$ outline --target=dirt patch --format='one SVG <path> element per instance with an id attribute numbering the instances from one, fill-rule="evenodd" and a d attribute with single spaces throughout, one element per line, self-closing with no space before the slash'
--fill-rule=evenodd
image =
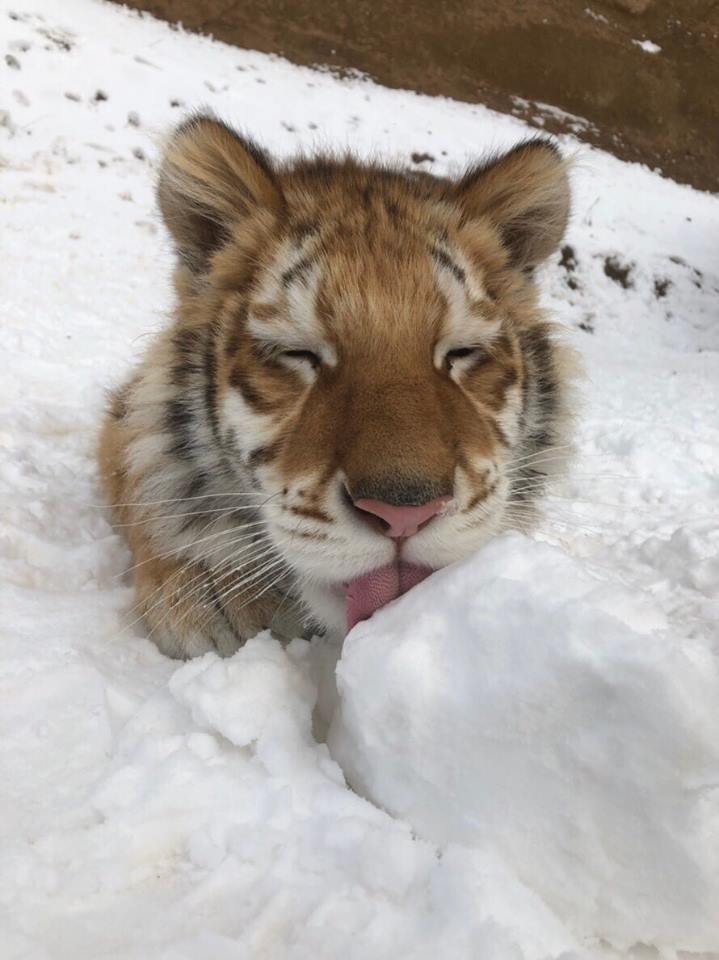
<path id="1" fill-rule="evenodd" d="M 610 256 L 605 258 L 604 263 L 604 271 L 605 275 L 624 288 L 628 289 L 634 286 L 631 276 L 633 265 L 624 263 L 616 256 Z"/>
<path id="2" fill-rule="evenodd" d="M 655 278 L 653 288 L 654 286 L 654 293 L 656 298 L 659 299 L 666 297 L 669 289 L 672 285 L 672 281 L 667 278 Z"/>
<path id="3" fill-rule="evenodd" d="M 326 64 L 342 71 L 360 69 L 387 85 L 478 102 L 518 115 L 545 131 L 575 132 L 625 159 L 642 161 L 674 178 L 704 189 L 719 190 L 719 56 L 719 4 L 714 0 L 531 0 L 513 4 L 504 0 L 446 1 L 440 5 L 426 0 L 244 0 L 241 4 L 218 0 L 127 0 L 127 4 L 239 46 L 280 54 L 299 64 Z"/>
<path id="4" fill-rule="evenodd" d="M 565 282 L 570 289 L 575 290 L 580 286 L 577 279 L 574 275 L 578 265 L 577 255 L 573 247 L 569 244 L 566 244 L 561 248 L 559 266 L 563 268 L 566 272 Z"/>

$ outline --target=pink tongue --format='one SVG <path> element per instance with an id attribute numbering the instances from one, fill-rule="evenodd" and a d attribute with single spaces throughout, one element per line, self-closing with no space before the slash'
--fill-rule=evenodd
<path id="1" fill-rule="evenodd" d="M 346 598 L 347 629 L 351 630 L 355 624 L 370 617 L 375 611 L 404 593 L 433 573 L 431 569 L 406 563 L 400 561 L 368 573 L 354 580 L 348 585 Z"/>

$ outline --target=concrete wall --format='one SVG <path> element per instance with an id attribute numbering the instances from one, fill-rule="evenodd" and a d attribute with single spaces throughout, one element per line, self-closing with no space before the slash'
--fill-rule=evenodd
<path id="1" fill-rule="evenodd" d="M 124 0 L 130 5 L 236 45 L 281 54 L 300 64 L 319 63 L 365 71 L 383 84 L 483 103 L 530 119 L 539 117 L 545 130 L 570 130 L 573 122 L 536 106 L 539 101 L 584 118 L 588 123 L 578 129 L 582 137 L 626 158 L 661 168 L 668 176 L 704 189 L 719 190 L 719 2 L 713 0 L 438 0 L 158 0 Z M 658 53 L 646 52 L 633 40 L 648 40 L 662 48 Z"/>

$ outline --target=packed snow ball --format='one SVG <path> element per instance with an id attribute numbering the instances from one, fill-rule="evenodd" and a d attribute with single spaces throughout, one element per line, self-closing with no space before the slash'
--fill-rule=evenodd
<path id="1" fill-rule="evenodd" d="M 638 942 L 705 952 L 715 948 L 719 913 L 719 813 L 715 775 L 719 767 L 719 663 L 710 644 L 694 641 L 679 644 L 650 600 L 592 575 L 558 548 L 506 534 L 470 560 L 440 572 L 350 634 L 337 669 L 341 700 L 330 731 L 330 747 L 355 789 L 442 846 L 453 840 L 489 851 L 533 889 L 541 889 L 545 900 L 575 930 L 626 947 Z"/>

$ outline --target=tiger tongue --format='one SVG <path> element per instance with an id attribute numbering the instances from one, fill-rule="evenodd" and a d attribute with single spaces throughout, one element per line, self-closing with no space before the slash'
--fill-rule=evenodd
<path id="1" fill-rule="evenodd" d="M 399 561 L 393 564 L 380 568 L 355 579 L 348 584 L 346 595 L 346 611 L 348 632 L 356 623 L 369 618 L 375 611 L 409 590 L 432 573 L 431 569 Z"/>

